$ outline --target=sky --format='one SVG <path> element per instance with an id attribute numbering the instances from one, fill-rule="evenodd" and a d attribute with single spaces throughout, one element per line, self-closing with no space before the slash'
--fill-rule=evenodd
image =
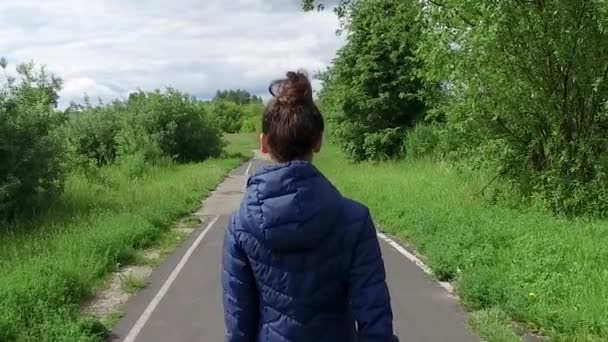
<path id="1" fill-rule="evenodd" d="M 288 70 L 303 68 L 311 74 L 328 66 L 345 39 L 334 34 L 339 24 L 332 11 L 303 13 L 297 0 L 45 0 L 0 0 L 0 56 L 6 57 L 12 65 L 29 61 L 45 66 L 64 81 L 60 102 L 61 106 L 81 101 L 86 93 L 91 99 L 109 100 L 124 97 L 136 89 L 151 90 L 172 86 L 203 99 L 211 98 L 218 89 L 243 89 L 266 97 L 269 82 L 283 75 Z M 319 90 L 320 82 L 314 82 L 315 89 Z"/>

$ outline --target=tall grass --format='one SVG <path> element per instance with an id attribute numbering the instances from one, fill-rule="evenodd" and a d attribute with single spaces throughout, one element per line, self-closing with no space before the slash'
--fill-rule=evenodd
<path id="1" fill-rule="evenodd" d="M 81 317 L 79 305 L 107 273 L 132 258 L 135 250 L 149 244 L 178 218 L 189 213 L 199 205 L 201 200 L 223 177 L 227 172 L 241 162 L 243 158 L 234 157 L 184 165 L 169 164 L 141 169 L 128 164 L 101 168 L 94 175 L 73 174 L 68 178 L 65 192 L 48 212 L 28 222 L 22 222 L 3 228 L 0 237 L 0 341 L 97 341 L 104 329 L 96 321 Z"/>
<path id="2" fill-rule="evenodd" d="M 490 204 L 478 194 L 490 177 L 477 173 L 461 173 L 446 163 L 422 160 L 379 163 L 349 164 L 335 147 L 328 146 L 315 162 L 344 194 L 361 201 L 369 206 L 375 219 L 383 230 L 413 244 L 425 257 L 439 279 L 456 281 L 459 294 L 471 310 L 500 308 L 513 318 L 545 331 L 551 335 L 564 340 L 577 340 L 608 339 L 608 232 L 608 222 L 597 220 L 569 220 L 557 217 L 539 208 L 516 209 Z"/>

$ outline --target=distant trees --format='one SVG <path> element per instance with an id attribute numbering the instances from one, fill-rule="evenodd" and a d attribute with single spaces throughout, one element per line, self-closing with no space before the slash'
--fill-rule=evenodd
<path id="1" fill-rule="evenodd" d="M 263 101 L 261 97 L 252 94 L 245 90 L 238 89 L 234 90 L 218 90 L 214 98 L 206 107 L 210 112 L 216 125 L 223 131 L 227 133 L 250 132 L 255 132 L 260 130 L 261 122 L 261 116 L 263 109 Z"/>
<path id="2" fill-rule="evenodd" d="M 251 94 L 247 91 L 239 89 L 234 90 L 218 90 L 213 100 L 215 101 L 219 100 L 231 102 L 240 105 L 245 105 L 253 103 L 257 103 L 259 104 L 263 103 L 262 98 Z"/>

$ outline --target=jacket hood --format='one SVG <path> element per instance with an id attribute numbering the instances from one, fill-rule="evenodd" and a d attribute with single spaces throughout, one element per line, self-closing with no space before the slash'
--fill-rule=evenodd
<path id="1" fill-rule="evenodd" d="M 281 250 L 299 250 L 312 248 L 319 244 L 328 234 L 334 226 L 342 207 L 342 197 L 336 189 L 311 163 L 304 161 L 293 161 L 288 163 L 269 166 L 263 169 L 251 177 L 248 181 L 247 190 L 239 212 L 239 219 L 244 228 L 266 247 L 270 249 Z"/>

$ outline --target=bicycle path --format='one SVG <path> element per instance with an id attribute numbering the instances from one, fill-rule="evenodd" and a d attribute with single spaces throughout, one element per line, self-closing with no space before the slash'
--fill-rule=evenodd
<path id="1" fill-rule="evenodd" d="M 204 203 L 203 208 L 197 213 L 204 223 L 150 276 L 150 285 L 135 296 L 126 304 L 123 317 L 112 332 L 109 341 L 140 342 L 218 342 L 224 340 L 223 311 L 221 301 L 220 267 L 224 231 L 230 216 L 238 207 L 246 184 L 247 174 L 265 165 L 267 161 L 257 158 L 234 171 Z M 450 295 L 446 290 L 433 280 L 414 262 L 403 255 L 408 253 L 390 240 L 380 239 L 392 300 L 396 333 L 402 342 L 466 342 L 481 341 L 470 330 L 466 322 L 467 318 L 457 299 Z"/>

